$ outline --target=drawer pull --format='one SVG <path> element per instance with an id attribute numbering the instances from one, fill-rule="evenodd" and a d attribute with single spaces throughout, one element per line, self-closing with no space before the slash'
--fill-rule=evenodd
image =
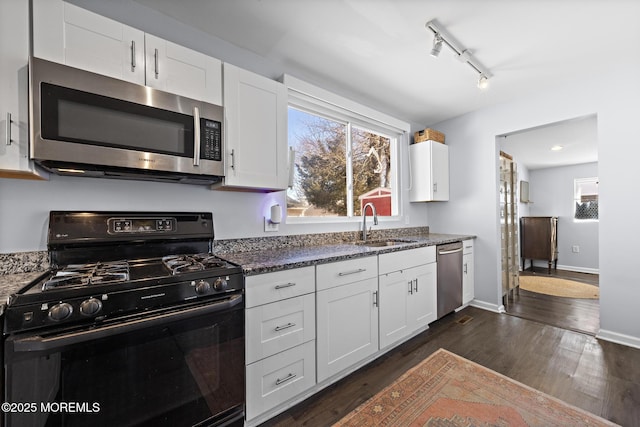
<path id="1" fill-rule="evenodd" d="M 291 322 L 284 325 L 275 327 L 275 331 L 280 331 L 296 326 L 296 324 Z"/>
<path id="2" fill-rule="evenodd" d="M 287 376 L 281 379 L 279 378 L 277 378 L 275 383 L 276 385 L 280 385 L 296 377 L 297 375 L 293 373 L 289 373 Z"/>
<path id="3" fill-rule="evenodd" d="M 359 269 L 343 272 L 338 273 L 338 276 L 346 276 L 348 275 L 360 273 L 366 271 L 366 268 L 359 268 Z"/>
<path id="4" fill-rule="evenodd" d="M 290 282 L 289 283 L 278 285 L 275 286 L 276 291 L 277 290 L 294 286 L 296 285 L 296 283 Z"/>

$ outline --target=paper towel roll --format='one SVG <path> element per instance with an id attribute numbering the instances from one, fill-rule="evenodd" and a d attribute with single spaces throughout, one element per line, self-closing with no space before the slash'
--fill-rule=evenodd
<path id="1" fill-rule="evenodd" d="M 271 211 L 270 216 L 271 222 L 275 224 L 279 224 L 281 222 L 282 214 L 281 208 L 279 204 L 274 204 L 276 205 L 271 206 Z"/>

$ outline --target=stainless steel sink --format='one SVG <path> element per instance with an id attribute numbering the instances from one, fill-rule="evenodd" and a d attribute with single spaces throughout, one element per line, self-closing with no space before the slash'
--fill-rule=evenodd
<path id="1" fill-rule="evenodd" d="M 382 240 L 360 241 L 354 243 L 357 245 L 371 247 L 384 247 L 395 246 L 404 244 L 415 243 L 415 240 L 399 239 L 386 239 Z"/>

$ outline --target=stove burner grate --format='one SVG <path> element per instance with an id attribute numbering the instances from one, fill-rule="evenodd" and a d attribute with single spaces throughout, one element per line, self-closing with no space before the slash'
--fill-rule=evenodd
<path id="1" fill-rule="evenodd" d="M 71 264 L 58 271 L 48 280 L 42 286 L 43 291 L 60 288 L 71 287 L 85 286 L 93 284 L 104 284 L 125 282 L 129 280 L 129 263 L 124 259 L 123 261 L 106 262 L 91 264 Z"/>
<path id="2" fill-rule="evenodd" d="M 196 254 L 192 255 L 172 255 L 163 257 L 162 261 L 166 268 L 174 275 L 187 272 L 207 270 L 224 267 L 226 264 L 214 256 L 209 254 Z"/>

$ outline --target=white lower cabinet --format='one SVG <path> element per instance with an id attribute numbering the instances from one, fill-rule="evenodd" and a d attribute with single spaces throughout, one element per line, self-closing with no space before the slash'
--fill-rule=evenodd
<path id="1" fill-rule="evenodd" d="M 317 381 L 321 382 L 341 372 L 378 351 L 378 299 L 377 256 L 321 265 L 317 266 L 317 292 L 316 297 L 317 309 Z M 353 278 L 357 280 L 349 283 L 349 278 Z"/>
<path id="2" fill-rule="evenodd" d="M 315 374 L 315 340 L 303 344 L 261 360 L 246 366 L 246 419 L 251 420 L 282 403 L 309 389 L 316 383 Z"/>
<path id="3" fill-rule="evenodd" d="M 381 350 L 401 340 L 416 331 L 425 327 L 437 318 L 436 283 L 437 274 L 435 246 L 422 248 L 379 255 L 380 265 L 379 287 L 380 287 L 379 309 L 380 323 L 379 340 Z"/>
<path id="4" fill-rule="evenodd" d="M 246 420 L 250 421 L 316 385 L 316 358 L 315 267 L 301 268 L 247 277 L 245 286 L 246 302 L 245 322 L 246 338 Z"/>
<path id="5" fill-rule="evenodd" d="M 465 240 L 463 243 L 463 281 L 462 304 L 465 305 L 470 303 L 474 298 L 474 253 L 473 249 L 474 245 L 474 240 Z"/>

